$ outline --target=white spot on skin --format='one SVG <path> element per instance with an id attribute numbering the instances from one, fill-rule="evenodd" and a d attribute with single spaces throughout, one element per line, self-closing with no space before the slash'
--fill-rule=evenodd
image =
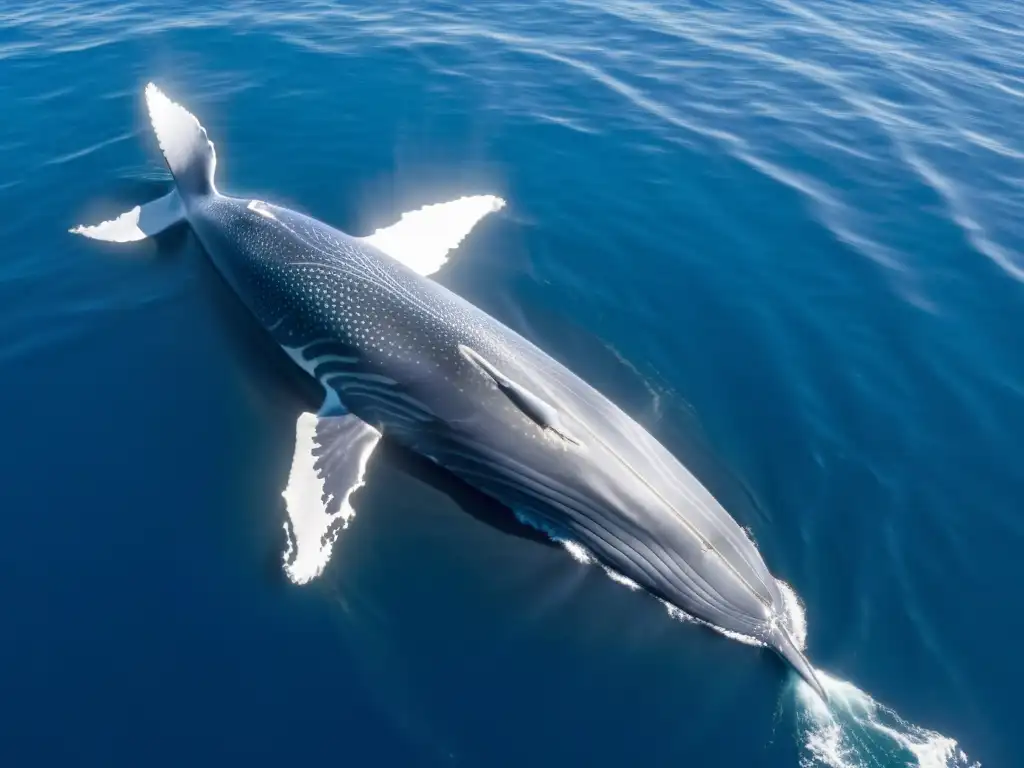
<path id="1" fill-rule="evenodd" d="M 276 220 L 276 218 L 272 212 L 266 207 L 266 203 L 260 200 L 252 199 L 246 208 L 253 211 L 264 217 L 272 220 Z"/>

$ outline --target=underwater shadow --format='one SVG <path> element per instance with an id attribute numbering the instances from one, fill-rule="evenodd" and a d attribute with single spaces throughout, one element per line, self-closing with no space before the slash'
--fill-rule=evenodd
<path id="1" fill-rule="evenodd" d="M 453 502 L 464 512 L 479 521 L 503 533 L 552 547 L 557 546 L 547 534 L 521 522 L 510 508 L 468 484 L 447 470 L 438 466 L 420 455 L 386 438 L 381 441 L 377 451 L 379 460 L 385 461 L 405 474 L 435 489 Z"/>

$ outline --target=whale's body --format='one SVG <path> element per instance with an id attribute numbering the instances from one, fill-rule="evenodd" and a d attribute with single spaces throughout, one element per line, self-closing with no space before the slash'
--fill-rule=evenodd
<path id="1" fill-rule="evenodd" d="M 795 643 L 783 591 L 746 533 L 680 462 L 616 405 L 531 342 L 425 275 L 407 255 L 417 247 L 417 227 L 398 249 L 385 230 L 370 238 L 353 237 L 303 214 L 260 201 L 222 196 L 212 183 L 215 156 L 203 130 L 189 114 L 151 87 L 148 93 L 151 118 L 178 188 L 169 197 L 100 226 L 76 230 L 103 240 L 135 239 L 185 219 L 226 280 L 276 342 L 324 388 L 324 404 L 318 415 L 304 414 L 297 425 L 296 454 L 286 495 L 291 521 L 287 567 L 297 582 L 310 579 L 323 568 L 339 528 L 352 515 L 347 498 L 362 482 L 366 461 L 381 434 L 428 458 L 559 538 L 577 543 L 607 568 L 687 614 L 720 629 L 739 634 L 775 649 L 824 697 L 812 669 Z M 472 221 L 501 204 L 493 198 L 482 199 Z"/>

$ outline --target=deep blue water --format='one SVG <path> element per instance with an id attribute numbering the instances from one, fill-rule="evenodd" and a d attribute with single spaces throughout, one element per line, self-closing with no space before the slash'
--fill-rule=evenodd
<path id="1" fill-rule="evenodd" d="M 320 2 L 134 3 L 4 1 L 0 10 L 0 422 L 4 425 L 0 765 L 109 765 L 690 766 L 917 765 L 907 742 L 926 742 L 934 765 L 1022 765 L 1020 729 L 1024 355 L 1024 12 L 1013 3 L 882 1 L 452 3 L 412 0 L 369 6 Z M 476 193 L 501 194 L 509 208 L 479 226 L 438 279 L 538 343 L 604 391 L 688 462 L 754 535 L 772 571 L 793 586 L 806 607 L 809 658 L 833 680 L 834 721 L 812 712 L 774 656 L 669 618 L 662 607 L 555 549 L 506 533 L 384 453 L 373 458 L 355 518 L 322 581 L 296 588 L 281 576 L 283 501 L 295 416 L 308 402 L 186 230 L 129 247 L 93 243 L 66 233 L 162 194 L 170 183 L 144 115 L 142 88 L 152 78 L 199 115 L 217 146 L 221 187 L 298 208 L 352 233 L 366 233 L 421 205 Z"/>

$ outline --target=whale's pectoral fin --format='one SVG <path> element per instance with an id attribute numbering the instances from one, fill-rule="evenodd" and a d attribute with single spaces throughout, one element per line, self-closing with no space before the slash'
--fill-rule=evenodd
<path id="1" fill-rule="evenodd" d="M 380 229 L 362 239 L 422 275 L 428 276 L 438 271 L 447 261 L 447 254 L 454 249 L 481 219 L 489 213 L 500 210 L 506 203 L 500 198 L 489 195 L 463 197 L 450 202 L 430 205 L 415 211 L 404 213 L 398 222 L 387 228 Z"/>
<path id="2" fill-rule="evenodd" d="M 68 231 L 93 239 L 112 242 L 129 242 L 138 241 L 159 233 L 185 219 L 184 207 L 177 191 L 173 190 L 166 195 L 143 205 L 135 207 L 114 219 L 91 226 L 78 226 Z"/>
<path id="3" fill-rule="evenodd" d="M 581 443 L 562 426 L 560 415 L 556 408 L 526 388 L 507 377 L 500 370 L 472 348 L 459 344 L 459 351 L 464 357 L 484 372 L 504 395 L 525 415 L 543 429 L 551 432 L 567 442 L 578 446 Z"/>
<path id="4" fill-rule="evenodd" d="M 330 558 L 335 540 L 355 514 L 350 502 L 351 495 L 363 485 L 366 465 L 381 436 L 380 432 L 351 414 L 323 417 L 307 412 L 300 415 L 296 423 L 295 448 L 287 486 L 282 494 L 285 500 L 288 517 L 285 528 L 289 541 L 284 556 L 284 569 L 290 580 L 297 584 L 307 583 L 322 573 Z"/>

